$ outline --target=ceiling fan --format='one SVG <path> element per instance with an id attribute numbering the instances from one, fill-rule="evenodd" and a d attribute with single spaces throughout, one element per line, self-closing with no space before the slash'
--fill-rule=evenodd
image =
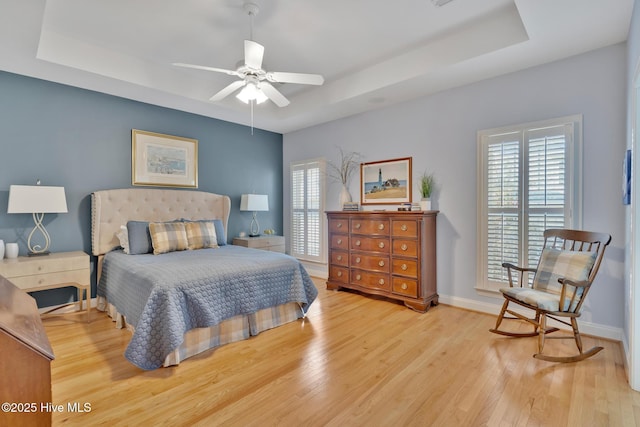
<path id="1" fill-rule="evenodd" d="M 314 85 L 321 85 L 325 82 L 323 76 L 316 74 L 309 74 L 272 71 L 268 72 L 262 68 L 262 64 L 264 53 L 264 46 L 252 40 L 253 36 L 253 17 L 260 11 L 255 3 L 245 3 L 243 9 L 250 16 L 251 24 L 250 40 L 244 40 L 244 64 L 239 66 L 236 70 L 231 70 L 200 65 L 180 63 L 174 63 L 175 66 L 202 70 L 223 73 L 240 78 L 227 86 L 211 97 L 210 101 L 215 102 L 223 99 L 241 88 L 243 89 L 235 96 L 246 104 L 253 101 L 259 104 L 269 99 L 281 108 L 286 106 L 291 102 L 270 83 L 288 83 Z"/>

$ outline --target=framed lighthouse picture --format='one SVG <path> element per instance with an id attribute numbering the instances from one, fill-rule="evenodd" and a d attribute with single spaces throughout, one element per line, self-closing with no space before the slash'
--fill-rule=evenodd
<path id="1" fill-rule="evenodd" d="M 361 164 L 361 205 L 392 204 L 411 203 L 412 184 L 411 180 L 412 172 L 412 157 L 407 157 L 381 161 L 364 163 Z"/>

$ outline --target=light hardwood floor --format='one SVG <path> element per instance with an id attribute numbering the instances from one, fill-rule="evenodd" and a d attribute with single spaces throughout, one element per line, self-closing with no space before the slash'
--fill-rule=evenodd
<path id="1" fill-rule="evenodd" d="M 640 395 L 627 385 L 621 343 L 585 337 L 585 347 L 597 344 L 606 348 L 592 359 L 572 364 L 555 364 L 534 359 L 536 338 L 512 339 L 488 333 L 496 317 L 440 305 L 421 315 L 395 303 L 346 292 L 326 291 L 323 280 L 314 280 L 320 293 L 307 318 L 192 358 L 175 367 L 145 372 L 133 366 L 122 357 L 131 333 L 116 329 L 104 313 L 93 311 L 90 325 L 72 315 L 43 321 L 56 357 L 52 364 L 53 404 L 90 403 L 90 412 L 53 413 L 54 425 L 125 425 L 334 426 L 640 426 Z M 570 340 L 552 341 L 548 347 L 570 348 Z"/>

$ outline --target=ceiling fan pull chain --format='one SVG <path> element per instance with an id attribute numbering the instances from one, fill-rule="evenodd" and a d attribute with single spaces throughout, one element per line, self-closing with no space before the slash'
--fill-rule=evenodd
<path id="1" fill-rule="evenodd" d="M 254 133 L 253 129 L 254 115 L 254 100 L 250 100 L 251 121 L 251 135 L 255 134 Z"/>

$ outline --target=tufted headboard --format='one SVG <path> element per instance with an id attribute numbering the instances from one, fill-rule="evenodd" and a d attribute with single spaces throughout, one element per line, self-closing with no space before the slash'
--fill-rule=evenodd
<path id="1" fill-rule="evenodd" d="M 119 246 L 119 242 L 115 235 L 128 220 L 149 221 L 169 221 L 183 218 L 192 220 L 209 219 L 222 219 L 226 235 L 231 204 L 229 196 L 199 191 L 164 189 L 132 189 L 118 189 L 97 191 L 92 194 L 91 201 L 92 253 L 97 256 L 102 255 Z"/>

